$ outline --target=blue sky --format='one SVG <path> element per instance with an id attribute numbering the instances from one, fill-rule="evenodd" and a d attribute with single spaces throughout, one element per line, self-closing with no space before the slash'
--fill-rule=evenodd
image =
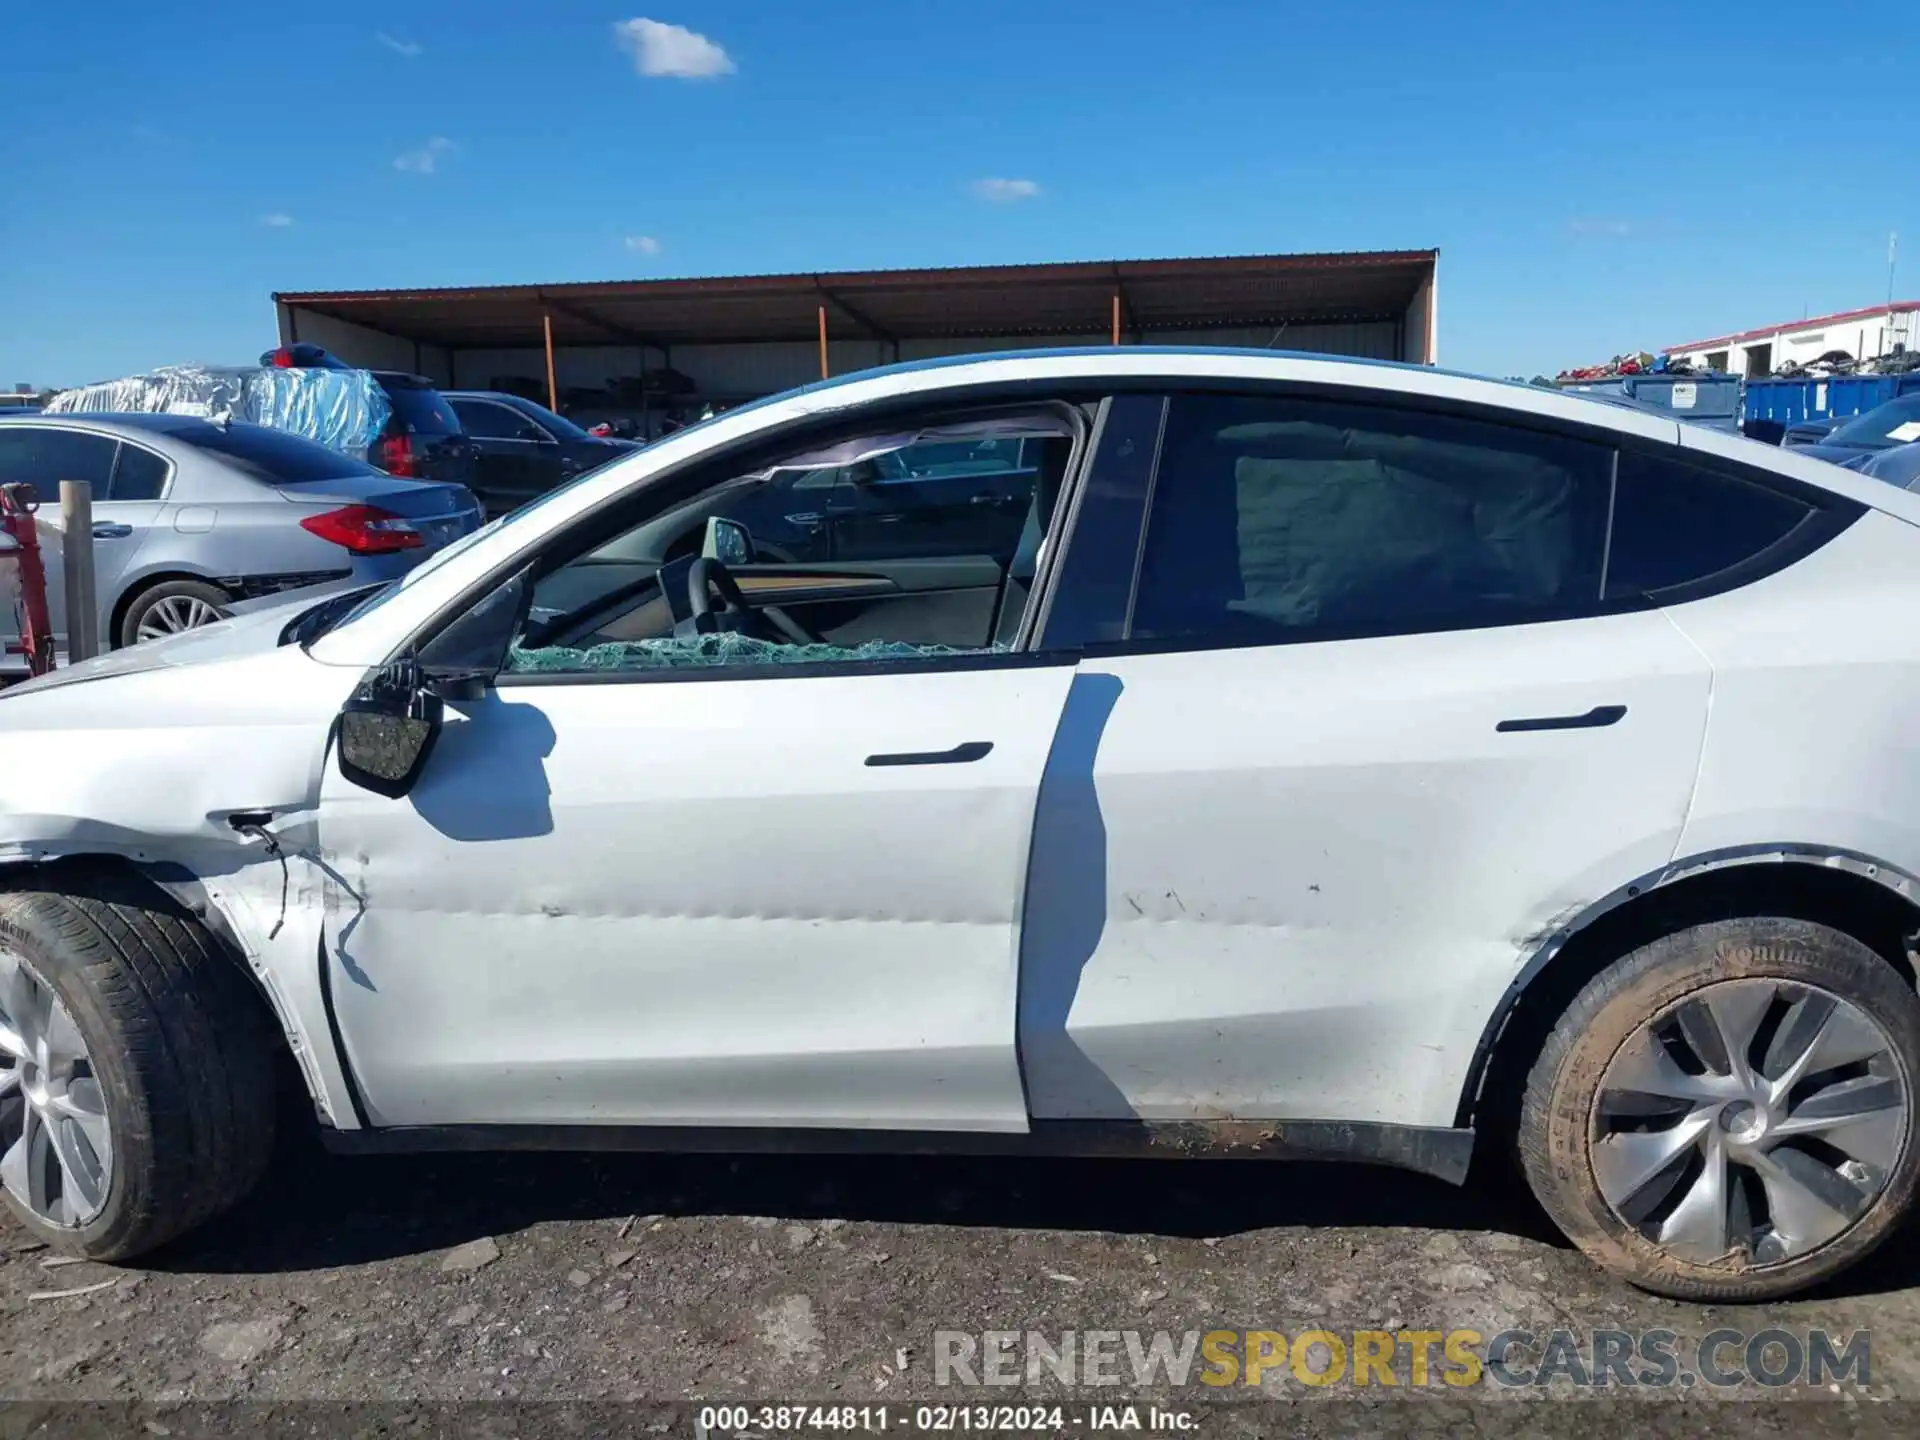
<path id="1" fill-rule="evenodd" d="M 1902 234 L 1901 295 L 1920 294 L 1920 152 L 1902 112 L 1920 71 L 1920 4 L 1880 0 L 1819 12 L 1799 0 L 1665 6 L 1364 0 L 1130 6 L 1122 0 L 814 0 L 578 0 L 268 4 L 90 2 L 9 9 L 0 45 L 0 383 L 71 384 L 179 360 L 246 361 L 274 340 L 270 291 L 1315 250 L 1440 247 L 1442 363 L 1492 373 L 1530 373 L 1886 297 L 1888 231 Z"/>

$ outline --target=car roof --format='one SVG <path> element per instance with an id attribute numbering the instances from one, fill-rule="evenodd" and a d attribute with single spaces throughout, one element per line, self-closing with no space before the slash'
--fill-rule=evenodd
<path id="1" fill-rule="evenodd" d="M 197 436 L 215 434 L 224 428 L 261 428 L 237 422 L 224 426 L 206 418 L 168 413 L 84 411 L 80 412 L 48 412 L 25 415 L 0 414 L 0 425 L 24 423 L 65 425 L 109 431 L 129 429 L 155 434 L 168 435 L 190 440 Z"/>
<path id="2" fill-rule="evenodd" d="M 1097 391 L 1113 388 L 1286 384 L 1373 392 L 1389 403 L 1396 397 L 1482 406 L 1660 444 L 1677 452 L 1721 456 L 1821 488 L 1920 527 L 1920 495 L 1740 436 L 1521 382 L 1494 380 L 1415 365 L 1288 352 L 1194 347 L 1073 347 L 945 358 L 859 371 L 751 402 L 672 433 L 539 498 L 503 530 L 479 533 L 475 543 L 417 568 L 400 585 L 412 603 L 379 609 L 316 643 L 314 654 L 328 663 L 356 663 L 399 642 L 418 611 L 449 602 L 522 547 L 558 530 L 622 492 L 714 451 L 841 415 L 867 405 L 966 403 L 966 391 L 1022 392 L 1049 386 Z"/>

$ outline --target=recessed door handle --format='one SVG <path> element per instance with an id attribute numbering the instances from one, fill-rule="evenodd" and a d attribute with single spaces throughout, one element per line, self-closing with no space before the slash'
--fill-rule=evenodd
<path id="1" fill-rule="evenodd" d="M 1617 723 L 1628 712 L 1625 705 L 1605 705 L 1595 707 L 1584 714 L 1534 717 L 1503 720 L 1497 723 L 1496 731 L 1501 733 L 1588 728 L 1603 728 Z"/>
<path id="2" fill-rule="evenodd" d="M 864 764 L 869 767 L 933 765 L 970 763 L 986 757 L 993 748 L 992 742 L 974 741 L 961 743 L 946 751 L 934 752 L 905 752 L 874 754 L 867 757 Z"/>
<path id="3" fill-rule="evenodd" d="M 93 524 L 91 534 L 96 539 L 128 538 L 132 533 L 132 526 L 125 523 L 100 522 Z"/>

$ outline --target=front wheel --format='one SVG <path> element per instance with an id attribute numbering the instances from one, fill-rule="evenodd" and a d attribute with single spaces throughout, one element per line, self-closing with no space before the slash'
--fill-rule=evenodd
<path id="1" fill-rule="evenodd" d="M 1825 926 L 1777 917 L 1707 923 L 1661 939 L 1621 958 L 1582 989 L 1549 1037 L 1528 1081 L 1519 1135 L 1524 1168 L 1534 1195 L 1565 1234 L 1600 1265 L 1657 1294 L 1698 1301 L 1763 1301 L 1793 1293 L 1839 1274 L 1882 1242 L 1909 1210 L 1920 1168 L 1913 1083 L 1920 1072 L 1920 1001 L 1910 983 L 1863 943 Z"/>
<path id="2" fill-rule="evenodd" d="M 199 923 L 133 878 L 110 871 L 60 873 L 60 889 L 0 892 L 0 1187 L 12 1212 L 39 1238 L 65 1251 L 97 1260 L 118 1260 L 142 1253 L 198 1224 L 241 1197 L 257 1179 L 271 1151 L 275 1110 L 271 1036 L 246 979 Z"/>

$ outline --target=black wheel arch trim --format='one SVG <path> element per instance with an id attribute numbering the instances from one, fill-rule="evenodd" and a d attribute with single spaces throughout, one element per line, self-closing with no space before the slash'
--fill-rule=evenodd
<path id="1" fill-rule="evenodd" d="M 1568 913 L 1521 942 L 1524 960 L 1480 1032 L 1456 1108 L 1455 1126 L 1469 1128 L 1482 1106 L 1482 1092 L 1496 1049 L 1525 992 L 1574 939 L 1619 908 L 1657 890 L 1703 874 L 1776 864 L 1802 864 L 1838 870 L 1879 885 L 1890 893 L 1920 909 L 1920 876 L 1872 855 L 1841 847 L 1795 841 L 1724 847 L 1676 859 Z"/>

